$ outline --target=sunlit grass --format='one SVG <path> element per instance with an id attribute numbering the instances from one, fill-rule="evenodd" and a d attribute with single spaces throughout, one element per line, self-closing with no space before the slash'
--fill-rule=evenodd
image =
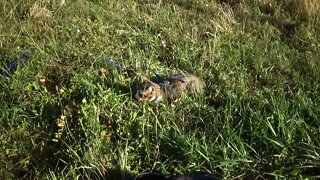
<path id="1" fill-rule="evenodd" d="M 289 10 L 290 6 L 294 7 L 301 1 L 294 1 L 290 4 L 282 1 L 254 2 L 236 1 L 133 1 L 60 1 L 56 2 L 21 0 L 0 2 L 0 70 L 5 70 L 12 60 L 27 50 L 34 49 L 28 59 L 20 63 L 17 70 L 11 76 L 0 79 L 0 177 L 6 179 L 15 178 L 84 179 L 117 179 L 147 171 L 154 171 L 166 174 L 187 174 L 202 171 L 227 179 L 248 178 L 305 178 L 319 175 L 319 125 L 320 121 L 319 74 L 319 42 L 320 34 L 317 10 L 308 6 L 316 1 L 306 1 L 307 14 Z M 100 52 L 125 66 L 130 66 L 151 77 L 156 73 L 167 77 L 181 70 L 197 74 L 207 82 L 206 94 L 197 97 L 188 97 L 174 104 L 140 104 L 131 97 L 135 90 L 134 78 L 122 73 L 99 57 Z"/>

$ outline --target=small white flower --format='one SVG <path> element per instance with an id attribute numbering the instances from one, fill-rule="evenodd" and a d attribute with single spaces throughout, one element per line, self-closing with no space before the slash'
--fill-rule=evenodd
<path id="1" fill-rule="evenodd" d="M 164 40 L 161 41 L 163 47 L 166 47 L 166 45 Z"/>

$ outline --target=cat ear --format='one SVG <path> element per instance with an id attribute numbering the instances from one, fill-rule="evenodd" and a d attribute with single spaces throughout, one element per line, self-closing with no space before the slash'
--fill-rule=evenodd
<path id="1" fill-rule="evenodd" d="M 140 75 L 138 79 L 139 79 L 140 82 L 144 82 L 148 81 L 148 78 L 146 76 L 142 75 Z"/>
<path id="2" fill-rule="evenodd" d="M 154 87 L 152 86 L 151 85 L 148 89 L 149 92 L 153 92 L 154 91 Z"/>

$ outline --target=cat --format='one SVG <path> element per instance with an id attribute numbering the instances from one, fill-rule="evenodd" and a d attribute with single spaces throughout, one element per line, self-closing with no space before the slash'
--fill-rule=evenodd
<path id="1" fill-rule="evenodd" d="M 197 76 L 189 73 L 181 73 L 172 76 L 162 83 L 156 83 L 147 78 L 146 76 L 142 75 L 139 76 L 139 80 L 137 88 L 137 91 L 135 95 L 135 99 L 139 101 L 151 103 L 156 103 L 163 100 L 166 100 L 170 102 L 175 102 L 179 100 L 182 96 L 187 95 L 195 95 L 203 93 L 205 88 L 205 82 Z"/>

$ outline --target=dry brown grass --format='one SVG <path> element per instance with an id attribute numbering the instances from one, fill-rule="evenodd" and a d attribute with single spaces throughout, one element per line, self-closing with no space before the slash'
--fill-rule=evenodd
<path id="1" fill-rule="evenodd" d="M 310 20 L 320 17 L 320 1 L 318 0 L 293 0 L 289 1 L 285 0 L 281 0 L 281 2 L 285 4 L 285 7 L 288 12 L 292 15 L 296 17 L 301 18 L 306 20 Z"/>
<path id="2" fill-rule="evenodd" d="M 30 16 L 35 18 L 50 17 L 52 16 L 52 12 L 48 9 L 47 8 L 46 6 L 42 6 L 42 5 L 36 2 L 30 7 Z"/>
<path id="3" fill-rule="evenodd" d="M 213 27 L 215 27 L 217 31 L 218 32 L 222 32 L 225 34 L 234 34 L 235 29 L 236 30 L 234 25 L 237 25 L 238 23 L 236 20 L 234 13 L 231 7 L 230 6 L 222 5 L 220 7 L 219 5 L 217 9 L 218 15 L 217 19 L 209 21 L 212 23 L 213 23 Z"/>

